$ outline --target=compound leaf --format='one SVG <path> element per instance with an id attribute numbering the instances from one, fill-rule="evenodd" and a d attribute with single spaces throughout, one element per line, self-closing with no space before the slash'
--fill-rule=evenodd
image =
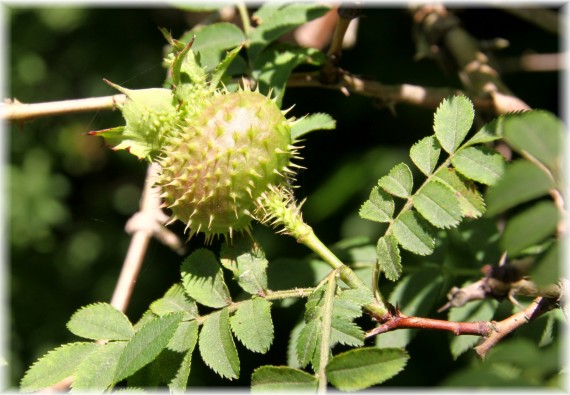
<path id="1" fill-rule="evenodd" d="M 291 137 L 293 141 L 310 132 L 317 130 L 332 130 L 336 128 L 336 122 L 329 114 L 323 113 L 314 113 L 303 117 L 299 119 L 294 122 L 291 128 Z"/>
<path id="2" fill-rule="evenodd" d="M 458 200 L 453 191 L 443 184 L 435 180 L 431 180 L 423 186 L 419 192 L 413 196 L 413 204 L 416 210 L 427 220 L 433 225 L 439 228 L 447 228 L 456 226 L 461 221 L 461 209 Z"/>
<path id="3" fill-rule="evenodd" d="M 198 343 L 201 356 L 205 363 L 209 367 L 222 377 L 230 379 L 236 379 L 239 375 L 240 365 L 237 350 L 230 330 L 229 317 L 229 313 L 227 309 L 223 309 L 210 314 L 204 324 L 200 333 Z"/>
<path id="4" fill-rule="evenodd" d="M 20 391 L 25 392 L 34 392 L 49 387 L 74 374 L 80 362 L 99 347 L 96 343 L 77 342 L 75 343 L 68 343 L 54 349 L 43 356 L 28 369 L 20 383 Z"/>
<path id="5" fill-rule="evenodd" d="M 318 382 L 315 376 L 301 370 L 283 366 L 261 366 L 253 372 L 251 381 L 252 385 L 251 392 L 257 392 L 268 393 L 285 391 L 289 392 L 305 391 L 316 392 Z"/>
<path id="6" fill-rule="evenodd" d="M 220 255 L 222 265 L 233 272 L 235 278 L 242 289 L 251 294 L 255 295 L 266 290 L 268 286 L 268 282 L 266 270 L 268 265 L 268 262 L 262 249 L 253 241 L 251 237 L 237 237 L 230 243 L 225 243 L 222 247 Z"/>
<path id="7" fill-rule="evenodd" d="M 304 367 L 311 362 L 316 351 L 321 333 L 321 328 L 319 320 L 311 320 L 302 327 L 297 340 L 296 351 L 297 360 L 301 368 Z"/>
<path id="8" fill-rule="evenodd" d="M 504 120 L 508 117 L 513 115 L 504 115 L 496 118 L 490 122 L 486 124 L 471 138 L 465 143 L 465 147 L 470 146 L 477 144 L 481 144 L 490 142 L 503 138 L 503 133 Z"/>
<path id="9" fill-rule="evenodd" d="M 422 139 L 413 145 L 410 150 L 410 157 L 416 166 L 427 176 L 431 175 L 436 165 L 440 155 L 441 147 L 434 136 L 429 136 Z"/>
<path id="10" fill-rule="evenodd" d="M 359 214 L 361 218 L 379 222 L 390 222 L 394 213 L 395 204 L 391 196 L 376 185 L 371 191 L 369 199 L 363 203 L 360 209 Z"/>
<path id="11" fill-rule="evenodd" d="M 480 217 L 485 211 L 485 203 L 482 196 L 475 186 L 473 182 L 459 175 L 452 167 L 440 169 L 435 175 L 435 179 L 447 186 L 458 200 L 461 211 L 461 215 L 465 217 L 476 218 Z"/>
<path id="12" fill-rule="evenodd" d="M 176 329 L 176 330 L 167 345 L 167 349 L 180 353 L 184 353 L 188 351 L 192 351 L 196 344 L 198 337 L 198 323 L 194 320 L 190 321 L 181 321 Z"/>
<path id="13" fill-rule="evenodd" d="M 224 281 L 222 270 L 214 254 L 209 249 L 201 248 L 195 251 L 183 261 L 181 267 L 182 283 L 188 295 L 203 305 L 215 308 L 220 308 L 225 306 L 231 302 L 229 291 Z"/>
<path id="14" fill-rule="evenodd" d="M 409 357 L 405 350 L 396 348 L 389 348 L 379 349 L 368 347 L 350 350 L 333 357 L 326 368 L 326 374 L 329 381 L 337 388 L 342 391 L 355 391 L 367 388 L 385 381 L 398 374 L 406 365 Z"/>
<path id="15" fill-rule="evenodd" d="M 405 249 L 419 255 L 428 255 L 432 253 L 435 245 L 434 239 L 430 233 L 428 226 L 419 216 L 414 210 L 407 210 L 394 222 L 393 229 L 393 234 L 398 243 Z"/>
<path id="16" fill-rule="evenodd" d="M 487 215 L 492 216 L 500 213 L 517 205 L 545 195 L 555 186 L 553 181 L 541 170 L 534 164 L 524 159 L 520 159 L 512 162 L 506 167 L 505 174 L 495 185 L 488 189 L 485 199 L 487 203 Z"/>
<path id="17" fill-rule="evenodd" d="M 434 128 L 435 134 L 440 144 L 445 151 L 451 154 L 456 150 L 463 141 L 470 129 L 474 118 L 474 110 L 471 102 L 466 96 L 453 96 L 447 99 L 444 99 L 436 111 L 434 118 Z"/>
<path id="18" fill-rule="evenodd" d="M 123 351 L 127 343 L 123 341 L 114 341 L 103 345 L 99 345 L 97 349 L 91 353 L 78 364 L 71 387 L 71 392 L 82 391 L 95 391 L 102 392 L 109 388 L 114 382 L 114 374 L 119 358 Z"/>
<path id="19" fill-rule="evenodd" d="M 456 170 L 464 176 L 475 181 L 488 185 L 493 185 L 500 179 L 504 172 L 505 168 L 505 162 L 503 157 L 497 152 L 484 146 L 476 146 L 474 147 L 468 147 L 459 151 L 452 159 L 452 163 Z"/>
<path id="20" fill-rule="evenodd" d="M 376 249 L 377 252 L 378 264 L 383 273 L 385 274 L 386 278 L 392 281 L 395 281 L 401 276 L 402 269 L 400 253 L 397 241 L 393 235 L 389 234 L 379 238 Z"/>
<path id="21" fill-rule="evenodd" d="M 195 302 L 189 298 L 181 284 L 174 284 L 165 294 L 163 297 L 153 302 L 150 306 L 150 310 L 156 315 L 161 316 L 169 313 L 180 312 L 184 312 L 184 320 L 188 320 L 198 317 L 198 312 L 197 307 Z"/>
<path id="22" fill-rule="evenodd" d="M 116 383 L 130 376 L 156 358 L 167 345 L 174 334 L 183 316 L 183 312 L 168 314 L 160 317 L 156 317 L 143 325 L 133 336 L 128 342 L 123 351 L 118 361 L 113 382 Z"/>
<path id="23" fill-rule="evenodd" d="M 413 179 L 411 171 L 407 165 L 401 162 L 390 170 L 388 175 L 384 176 L 378 181 L 378 185 L 384 189 L 387 192 L 391 194 L 402 198 L 406 198 L 410 196 L 413 186 Z"/>
<path id="24" fill-rule="evenodd" d="M 74 313 L 67 324 L 67 328 L 76 335 L 84 338 L 96 340 L 128 340 L 133 336 L 134 330 L 132 325 L 126 315 L 107 303 L 97 303 L 83 307 Z"/>
<path id="25" fill-rule="evenodd" d="M 235 313 L 230 319 L 231 328 L 239 341 L 250 350 L 255 352 L 266 353 L 272 344 L 274 332 L 270 309 L 271 309 L 271 303 L 263 298 L 254 298 L 244 302 L 240 305 Z"/>

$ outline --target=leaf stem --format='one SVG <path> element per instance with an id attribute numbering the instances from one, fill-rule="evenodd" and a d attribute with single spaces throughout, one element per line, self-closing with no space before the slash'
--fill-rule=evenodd
<path id="1" fill-rule="evenodd" d="M 246 36 L 249 37 L 251 33 L 252 29 L 248 12 L 244 2 L 240 1 L 236 5 L 240 15 L 241 20 L 243 25 L 243 29 Z"/>
<path id="2" fill-rule="evenodd" d="M 333 270 L 329 275 L 327 279 L 328 281 L 323 309 L 322 320 L 322 329 L 320 341 L 320 347 L 318 375 L 318 393 L 325 393 L 327 388 L 326 367 L 329 361 L 332 318 L 334 303 L 334 298 L 337 284 L 336 281 L 338 274 L 337 270 Z"/>

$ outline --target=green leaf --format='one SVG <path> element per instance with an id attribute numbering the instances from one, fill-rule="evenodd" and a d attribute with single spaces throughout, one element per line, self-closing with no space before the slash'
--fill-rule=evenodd
<path id="1" fill-rule="evenodd" d="M 293 141 L 298 139 L 308 133 L 317 130 L 332 130 L 336 128 L 336 121 L 329 115 L 325 113 L 312 113 L 314 114 L 307 115 L 295 121 L 294 122 L 291 128 L 291 137 Z"/>
<path id="2" fill-rule="evenodd" d="M 432 253 L 435 245 L 435 242 L 430 230 L 429 225 L 422 220 L 416 212 L 412 210 L 408 210 L 401 214 L 394 223 L 393 228 L 393 234 L 398 243 L 405 249 L 419 255 L 428 255 Z"/>
<path id="3" fill-rule="evenodd" d="M 163 297 L 153 302 L 150 306 L 150 310 L 155 314 L 161 316 L 169 313 L 180 312 L 185 312 L 183 320 L 188 320 L 198 317 L 198 312 L 196 303 L 188 297 L 182 285 L 178 284 L 174 284 L 165 294 Z"/>
<path id="4" fill-rule="evenodd" d="M 466 96 L 452 96 L 441 103 L 434 116 L 434 129 L 436 137 L 444 150 L 451 154 L 460 146 L 470 129 L 474 118 L 474 110 L 471 102 Z"/>
<path id="5" fill-rule="evenodd" d="M 241 288 L 251 294 L 255 295 L 266 292 L 268 286 L 267 271 L 268 262 L 262 249 L 255 243 L 251 237 L 245 235 L 234 238 L 232 242 L 227 242 L 223 244 L 220 255 L 220 259 L 223 266 L 231 271 Z"/>
<path id="6" fill-rule="evenodd" d="M 458 200 L 462 217 L 479 218 L 485 211 L 485 204 L 483 198 L 472 181 L 466 179 L 456 172 L 452 167 L 440 169 L 435 175 L 435 179 L 447 186 Z"/>
<path id="7" fill-rule="evenodd" d="M 486 124 L 471 138 L 465 143 L 464 147 L 491 142 L 503 138 L 503 133 L 504 120 L 508 117 L 513 115 L 509 115 L 511 114 L 498 117 Z"/>
<path id="8" fill-rule="evenodd" d="M 398 244 L 393 235 L 389 234 L 379 238 L 376 249 L 377 253 L 378 263 L 380 269 L 390 281 L 395 281 L 400 277 L 402 270 L 401 259 Z"/>
<path id="9" fill-rule="evenodd" d="M 488 185 L 494 185 L 502 176 L 505 169 L 505 163 L 504 159 L 500 154 L 493 150 L 484 146 L 477 146 L 475 147 L 470 147 L 460 150 L 452 159 L 452 163 L 456 170 L 464 176 L 475 181 Z"/>
<path id="10" fill-rule="evenodd" d="M 95 351 L 91 353 L 78 364 L 71 387 L 71 392 L 83 391 L 98 392 L 103 392 L 116 382 L 114 382 L 114 374 L 120 356 L 125 348 L 127 343 L 122 341 L 108 343 L 103 345 L 99 345 Z"/>
<path id="11" fill-rule="evenodd" d="M 180 40 L 184 42 L 189 42 L 194 34 L 197 35 L 192 46 L 192 51 L 199 54 L 200 58 L 200 64 L 208 71 L 214 70 L 221 60 L 225 50 L 232 49 L 240 46 L 245 42 L 246 38 L 242 30 L 234 24 L 226 22 L 219 22 L 214 24 L 202 25 L 197 28 L 193 29 L 184 35 Z"/>
<path id="12" fill-rule="evenodd" d="M 562 154 L 564 145 L 563 140 L 563 136 L 564 126 L 558 118 L 549 112 L 535 110 L 521 113 L 506 119 L 504 125 L 504 138 L 508 144 L 521 154 L 527 154 L 534 158 L 552 171 L 558 173 L 562 164 Z"/>
<path id="13" fill-rule="evenodd" d="M 284 94 L 287 81 L 293 69 L 302 64 L 307 64 L 317 66 L 323 65 L 327 57 L 320 51 L 313 48 L 304 48 L 287 44 L 275 45 L 263 52 L 254 61 L 252 76 L 258 83 L 260 91 L 265 94 L 271 94 L 275 99 L 278 106 L 281 107 L 282 99 Z"/>
<path id="14" fill-rule="evenodd" d="M 536 262 L 531 271 L 531 277 L 533 281 L 540 288 L 544 287 L 548 285 L 557 283 L 559 281 L 563 267 L 562 254 L 560 245 L 560 241 L 557 241 L 538 257 Z"/>
<path id="15" fill-rule="evenodd" d="M 73 375 L 81 361 L 98 348 L 96 343 L 77 342 L 65 344 L 50 351 L 33 364 L 27 371 L 21 381 L 20 386 L 20 391 L 25 392 L 34 392 L 51 386 L 68 377 Z"/>
<path id="16" fill-rule="evenodd" d="M 458 322 L 490 321 L 494 316 L 498 303 L 496 300 L 488 299 L 482 300 L 472 301 L 460 307 L 455 307 L 451 309 L 448 315 L 449 321 Z M 450 350 L 454 359 L 456 359 L 475 345 L 480 340 L 480 336 L 463 335 L 457 336 L 451 335 L 453 336 L 450 342 Z"/>
<path id="17" fill-rule="evenodd" d="M 297 360 L 300 367 L 306 367 L 312 360 L 317 348 L 321 334 L 320 320 L 311 320 L 304 325 L 301 330 L 297 340 L 296 351 Z"/>
<path id="18" fill-rule="evenodd" d="M 253 30 L 250 36 L 250 40 L 249 55 L 250 59 L 256 59 L 261 51 L 268 45 L 275 40 L 286 33 L 309 21 L 317 18 L 325 14 L 330 8 L 322 5 L 311 3 L 275 3 L 267 2 L 262 5 L 258 11 L 254 14 L 254 19 L 258 21 L 258 26 Z"/>
<path id="19" fill-rule="evenodd" d="M 394 212 L 395 205 L 391 196 L 376 185 L 372 190 L 370 194 L 369 200 L 365 201 L 361 207 L 359 213 L 361 218 L 379 222 L 391 222 Z"/>
<path id="20" fill-rule="evenodd" d="M 139 329 L 129 341 L 119 359 L 113 382 L 118 382 L 130 376 L 156 358 L 167 345 L 174 334 L 183 316 L 183 313 L 172 313 L 161 317 L 157 317 L 149 321 Z"/>
<path id="21" fill-rule="evenodd" d="M 176 329 L 176 330 L 166 347 L 170 350 L 175 352 L 182 353 L 193 350 L 196 344 L 198 337 L 198 323 L 194 320 L 190 321 L 181 321 Z"/>
<path id="22" fill-rule="evenodd" d="M 226 73 L 230 65 L 234 60 L 242 48 L 242 44 L 236 48 L 232 49 L 231 51 L 227 52 L 223 60 L 217 65 L 212 73 L 210 80 L 210 89 L 214 90 L 216 89 Z"/>
<path id="23" fill-rule="evenodd" d="M 260 353 L 266 353 L 269 349 L 273 340 L 273 324 L 270 311 L 271 307 L 271 303 L 263 298 L 255 298 L 242 302 L 235 313 L 230 319 L 231 327 L 237 339 L 247 348 L 252 351 Z"/>
<path id="24" fill-rule="evenodd" d="M 326 374 L 329 381 L 337 388 L 342 391 L 355 391 L 364 389 L 383 382 L 397 375 L 406 365 L 409 357 L 405 350 L 394 348 L 377 349 L 372 347 L 355 349 L 339 354 L 332 358 L 326 369 Z"/>
<path id="25" fill-rule="evenodd" d="M 433 225 L 439 228 L 448 228 L 457 226 L 461 219 L 461 209 L 458 200 L 453 191 L 443 184 L 435 180 L 431 180 L 421 188 L 420 192 L 414 195 L 413 200 L 413 205 L 418 212 Z"/>
<path id="26" fill-rule="evenodd" d="M 427 176 L 431 175 L 439 159 L 441 148 L 438 142 L 434 136 L 429 136 L 422 139 L 413 145 L 410 150 L 410 157 L 416 166 Z"/>
<path id="27" fill-rule="evenodd" d="M 507 167 L 504 176 L 493 187 L 489 188 L 485 197 L 487 204 L 487 216 L 493 216 L 524 202 L 546 195 L 551 188 L 554 188 L 554 183 L 546 174 L 535 165 L 528 161 L 523 159 L 512 161 Z"/>
<path id="28" fill-rule="evenodd" d="M 185 392 L 191 368 L 193 349 L 187 351 L 183 358 L 177 371 L 175 376 L 168 383 L 168 388 L 171 393 Z"/>
<path id="29" fill-rule="evenodd" d="M 559 214 L 553 202 L 548 200 L 539 202 L 523 211 L 510 219 L 507 223 L 500 242 L 501 248 L 509 253 L 509 256 L 515 256 L 523 250 L 540 242 L 546 238 L 553 235 L 556 229 L 559 219 Z"/>
<path id="30" fill-rule="evenodd" d="M 440 296 L 443 278 L 440 268 L 426 267 L 406 276 L 399 281 L 394 289 L 387 299 L 392 303 L 399 306 L 403 314 L 410 316 L 428 316 L 436 300 Z M 416 330 L 408 329 L 399 329 L 401 330 L 387 332 L 376 337 L 376 343 L 377 347 L 406 347 L 416 333 Z"/>
<path id="31" fill-rule="evenodd" d="M 300 366 L 297 355 L 297 347 L 299 336 L 301 332 L 305 325 L 304 320 L 300 320 L 293 328 L 290 333 L 289 336 L 287 350 L 287 365 L 292 368 L 300 368 Z"/>
<path id="32" fill-rule="evenodd" d="M 107 303 L 97 303 L 83 307 L 74 313 L 67 324 L 67 328 L 75 335 L 89 339 L 98 340 L 128 340 L 133 336 L 134 330 L 132 325 L 126 315 Z"/>
<path id="33" fill-rule="evenodd" d="M 402 198 L 406 198 L 410 196 L 413 186 L 413 179 L 411 171 L 407 165 L 401 162 L 390 170 L 388 175 L 384 176 L 378 181 L 378 185 L 384 189 L 387 192 L 391 194 Z"/>
<path id="34" fill-rule="evenodd" d="M 338 343 L 355 347 L 364 346 L 364 332 L 358 325 L 343 317 L 334 316 L 332 320 L 331 336 L 330 340 L 331 346 Z"/>
<path id="35" fill-rule="evenodd" d="M 228 305 L 231 301 L 231 297 L 223 278 L 223 272 L 215 256 L 211 251 L 204 248 L 200 248 L 195 251 L 183 261 L 181 266 L 182 280 L 183 285 L 188 295 L 203 305 L 215 308 L 220 308 Z"/>
<path id="36" fill-rule="evenodd" d="M 200 353 L 206 365 L 222 377 L 230 379 L 235 379 L 239 377 L 240 364 L 236 347 L 230 330 L 228 310 L 225 308 L 216 312 L 210 314 L 204 323 L 200 333 L 198 342 Z"/>
<path id="37" fill-rule="evenodd" d="M 285 391 L 288 392 L 294 392 L 303 391 L 312 392 L 316 391 L 318 382 L 315 376 L 298 369 L 282 366 L 262 366 L 253 371 L 251 382 L 251 392 L 257 392 L 268 393 Z"/>

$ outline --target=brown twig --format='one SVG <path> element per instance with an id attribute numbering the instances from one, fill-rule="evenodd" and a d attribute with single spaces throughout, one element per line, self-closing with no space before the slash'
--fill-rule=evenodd
<path id="1" fill-rule="evenodd" d="M 181 254 L 184 250 L 181 241 L 171 232 L 162 226 L 169 218 L 161 211 L 160 204 L 160 194 L 158 188 L 154 186 L 157 169 L 155 164 L 151 164 L 148 169 L 140 205 L 140 210 L 126 223 L 126 231 L 133 234 L 129 248 L 123 264 L 123 267 L 111 300 L 111 304 L 119 310 L 124 312 L 130 300 L 150 239 L 154 236 Z"/>
<path id="2" fill-rule="evenodd" d="M 521 326 L 535 319 L 556 307 L 558 303 L 554 299 L 538 297 L 525 309 L 499 322 L 493 322 L 493 329 L 482 343 L 475 347 L 475 350 L 480 357 L 484 358 L 488 351 L 501 340 L 506 336 Z"/>
<path id="3" fill-rule="evenodd" d="M 111 96 L 88 98 L 30 104 L 22 103 L 16 100 L 7 101 L 0 105 L 0 120 L 23 121 L 30 120 L 41 117 L 62 115 L 83 112 L 112 109 L 126 100 L 126 96 L 121 94 Z"/>
<path id="4" fill-rule="evenodd" d="M 495 115 L 517 110 L 530 110 L 529 106 L 511 93 L 507 87 L 502 81 L 498 73 L 490 64 L 489 58 L 481 49 L 478 43 L 466 30 L 462 28 L 459 19 L 453 15 L 442 5 L 424 5 L 411 9 L 416 30 L 416 37 L 418 41 L 418 46 L 432 48 L 432 56 L 440 58 L 444 64 L 454 63 L 450 66 L 456 69 L 462 82 L 471 97 L 486 96 L 492 98 Z"/>
<path id="5" fill-rule="evenodd" d="M 425 87 L 416 85 L 406 84 L 396 84 L 390 85 L 368 79 L 361 78 L 346 72 L 342 72 L 338 82 L 330 84 L 324 83 L 320 79 L 318 73 L 296 73 L 292 74 L 287 83 L 287 87 L 312 87 L 336 90 L 346 93 L 353 93 L 372 98 L 385 105 L 406 104 L 432 109 L 436 109 L 444 98 L 461 93 L 459 90 L 450 88 Z M 471 99 L 477 109 L 491 111 L 495 109 L 493 101 L 487 97 L 472 97 Z"/>

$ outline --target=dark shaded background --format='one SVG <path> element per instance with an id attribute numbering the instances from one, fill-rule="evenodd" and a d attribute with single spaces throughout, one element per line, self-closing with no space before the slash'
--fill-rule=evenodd
<path id="1" fill-rule="evenodd" d="M 77 339 L 64 327 L 71 314 L 81 306 L 98 301 L 109 301 L 129 242 L 129 236 L 123 231 L 125 222 L 137 209 L 146 165 L 125 152 L 110 152 L 100 140 L 84 133 L 123 124 L 119 111 L 102 112 L 46 118 L 7 127 L 9 154 L 7 211 L 9 230 L 9 353 L 6 357 L 12 386 L 16 386 L 28 366 L 50 348 Z M 120 8 L 68 7 L 28 8 L 10 6 L 6 13 L 8 18 L 8 96 L 28 103 L 109 95 L 116 93 L 102 81 L 102 77 L 129 88 L 159 87 L 165 76 L 161 63 L 165 41 L 157 27 L 168 27 L 176 38 L 193 26 L 187 12 L 169 8 Z M 310 134 L 302 151 L 304 170 L 298 175 L 299 198 L 308 197 L 304 215 L 326 244 L 354 235 L 378 237 L 378 226 L 358 218 L 358 209 L 379 177 L 405 158 L 412 143 L 431 133 L 433 111 L 399 104 L 392 113 L 388 108 L 379 108 L 373 100 L 355 95 L 347 98 L 339 92 L 319 89 L 290 88 L 285 95 L 283 108 L 296 104 L 290 115 L 300 116 L 314 112 L 328 112 L 338 121 L 337 130 Z M 340 65 L 353 73 L 385 82 L 462 88 L 456 75 L 445 73 L 430 59 L 416 61 L 410 15 L 401 8 L 369 8 L 360 21 L 356 47 L 346 51 Z M 526 52 L 549 53 L 558 51 L 561 39 L 495 8 L 456 9 L 465 27 L 478 39 L 506 38 L 511 44 L 496 56 L 516 56 Z M 448 334 L 423 332 L 408 347 L 412 357 L 405 371 L 386 384 L 395 386 L 433 386 L 472 362 L 472 354 L 453 361 L 447 347 Z M 183 259 L 154 240 L 151 244 L 127 314 L 135 322 L 152 301 L 161 296 L 178 277 L 178 267 Z M 502 75 L 507 85 L 530 106 L 559 113 L 560 75 L 555 72 L 529 73 L 516 72 Z M 299 302 L 290 309 L 280 309 L 274 315 L 277 340 L 268 355 L 260 356 L 239 347 L 242 371 L 238 384 L 248 386 L 252 367 L 261 364 L 285 364 L 287 336 L 303 307 Z M 286 237 L 275 237 L 266 228 L 254 227 L 269 258 L 305 256 L 308 252 Z M 236 384 L 219 378 L 194 357 L 190 384 L 223 386 Z M 200 245 L 201 239 L 195 238 L 190 247 Z M 172 227 L 181 233 L 181 226 Z"/>

